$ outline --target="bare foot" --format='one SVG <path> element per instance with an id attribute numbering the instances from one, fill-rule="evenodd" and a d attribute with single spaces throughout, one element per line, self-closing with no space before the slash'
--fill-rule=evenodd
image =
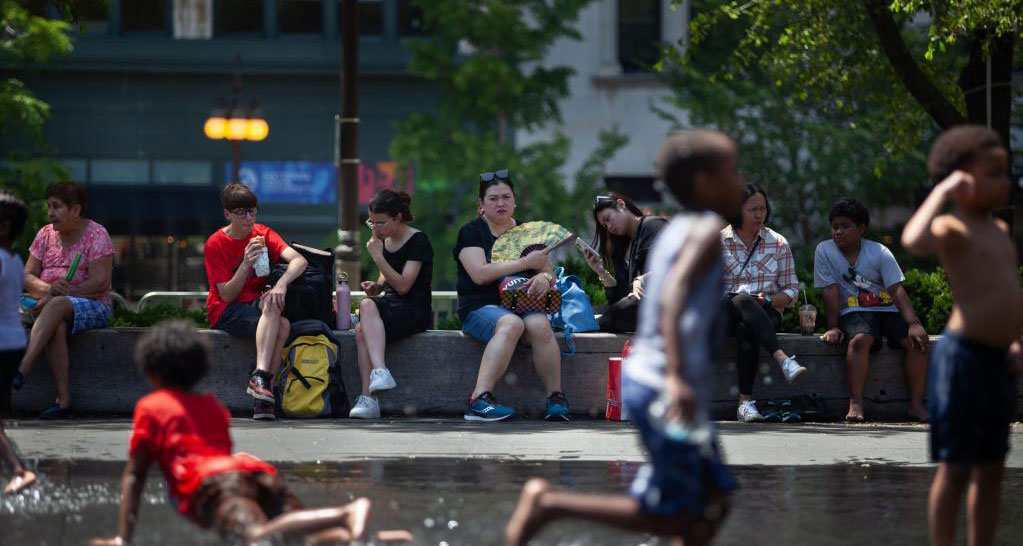
<path id="1" fill-rule="evenodd" d="M 346 506 L 346 527 L 351 531 L 351 540 L 356 541 L 362 539 L 365 532 L 365 529 L 372 503 L 368 498 L 361 497 Z"/>
<path id="2" fill-rule="evenodd" d="M 334 527 L 319 532 L 308 535 L 304 538 L 306 546 L 317 546 L 325 544 L 346 544 L 352 542 L 351 532 L 347 529 L 342 527 Z M 255 544 L 259 544 L 263 542 L 256 542 Z"/>
<path id="3" fill-rule="evenodd" d="M 406 542 L 410 543 L 415 541 L 414 537 L 408 530 L 383 530 L 376 533 L 376 542 Z"/>
<path id="4" fill-rule="evenodd" d="M 524 546 L 540 528 L 543 522 L 542 517 L 542 509 L 539 505 L 540 497 L 552 488 L 547 481 L 539 478 L 533 478 L 528 481 L 523 488 L 518 504 L 509 521 L 506 531 L 506 546 Z"/>
<path id="5" fill-rule="evenodd" d="M 4 494 L 16 494 L 28 488 L 36 482 L 37 476 L 32 472 L 27 470 L 11 479 L 3 491 Z"/>
<path id="6" fill-rule="evenodd" d="M 850 400 L 849 405 L 849 409 L 845 418 L 846 422 L 861 423 L 865 421 L 862 401 L 856 401 Z"/>
<path id="7" fill-rule="evenodd" d="M 922 406 L 912 406 L 912 404 L 907 413 L 910 418 L 916 421 L 923 423 L 929 422 L 930 416 L 927 410 Z"/>

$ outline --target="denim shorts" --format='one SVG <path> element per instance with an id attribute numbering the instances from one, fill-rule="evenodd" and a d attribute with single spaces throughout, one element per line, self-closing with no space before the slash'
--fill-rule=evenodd
<path id="1" fill-rule="evenodd" d="M 490 304 L 473 311 L 468 314 L 462 324 L 462 332 L 467 334 L 484 343 L 488 343 L 493 337 L 498 320 L 507 315 L 516 315 L 513 312 L 501 306 Z M 529 314 L 543 314 L 538 311 Z"/>
<path id="2" fill-rule="evenodd" d="M 673 440 L 656 427 L 649 414 L 649 406 L 661 394 L 657 391 L 623 376 L 622 386 L 623 398 L 633 423 L 639 431 L 643 445 L 648 453 L 649 462 L 642 466 L 630 487 L 630 495 L 638 501 L 644 514 L 655 516 L 674 516 L 683 513 L 703 515 L 709 498 L 714 493 L 727 493 L 737 488 L 737 483 L 723 462 L 715 434 L 708 446 Z"/>
<path id="3" fill-rule="evenodd" d="M 66 296 L 72 305 L 73 315 L 71 322 L 72 328 L 70 333 L 73 334 L 86 330 L 104 328 L 108 327 L 110 316 L 112 311 L 111 306 L 99 301 L 90 299 L 71 296 Z"/>
<path id="4" fill-rule="evenodd" d="M 1009 449 L 1009 434 L 1016 402 L 1016 378 L 1009 374 L 1006 349 L 990 346 L 947 333 L 931 350 L 928 380 L 928 404 L 931 417 L 930 444 L 932 459 L 939 462 L 960 463 L 997 462 L 1003 460 Z"/>

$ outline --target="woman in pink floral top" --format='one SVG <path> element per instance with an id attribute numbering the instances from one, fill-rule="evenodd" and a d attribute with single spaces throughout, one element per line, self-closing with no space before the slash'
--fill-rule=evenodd
<path id="1" fill-rule="evenodd" d="M 770 214 L 770 209 L 766 194 L 760 186 L 750 183 L 744 187 L 740 221 L 724 228 L 722 232 L 725 295 L 724 308 L 728 333 L 736 337 L 736 355 L 739 390 L 738 420 L 745 422 L 766 420 L 764 415 L 760 414 L 752 395 L 759 362 L 759 347 L 763 346 L 780 366 L 784 377 L 791 383 L 803 377 L 807 370 L 779 347 L 776 332 L 782 321 L 781 311 L 793 305 L 797 298 L 798 286 L 791 249 L 785 237 L 765 226 Z"/>
<path id="2" fill-rule="evenodd" d="M 25 267 L 25 290 L 39 301 L 32 311 L 37 315 L 25 354 L 13 381 L 14 388 L 19 389 L 39 356 L 45 350 L 57 391 L 57 398 L 54 404 L 39 416 L 44 419 L 62 419 L 70 416 L 71 400 L 69 374 L 68 335 L 90 329 L 106 327 L 111 313 L 110 292 L 114 249 L 108 233 L 103 226 L 82 216 L 88 199 L 84 188 L 75 182 L 60 182 L 48 188 L 46 194 L 49 223 L 38 232 L 30 248 L 30 255 Z M 77 255 L 82 255 L 70 283 L 65 278 Z"/>

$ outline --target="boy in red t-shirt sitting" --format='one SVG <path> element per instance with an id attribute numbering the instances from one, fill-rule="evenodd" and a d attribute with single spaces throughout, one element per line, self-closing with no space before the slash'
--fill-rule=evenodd
<path id="1" fill-rule="evenodd" d="M 234 336 L 256 337 L 256 367 L 249 380 L 246 392 L 255 399 L 253 417 L 258 420 L 274 420 L 273 378 L 280 369 L 282 349 L 290 331 L 289 321 L 282 316 L 288 285 L 305 270 L 308 261 L 287 245 L 277 233 L 268 227 L 255 222 L 258 202 L 254 193 L 245 184 L 231 183 L 225 187 L 220 196 L 228 226 L 218 230 L 208 238 L 203 252 L 209 287 L 207 303 L 209 324 Z M 287 269 L 276 284 L 263 293 L 270 277 L 257 275 L 254 266 L 265 248 L 271 267 L 282 259 L 288 263 Z"/>
<path id="2" fill-rule="evenodd" d="M 305 534 L 308 542 L 362 540 L 370 506 L 369 499 L 360 498 L 345 506 L 302 510 L 299 500 L 288 491 L 273 466 L 253 456 L 242 453 L 232 454 L 228 410 L 211 394 L 198 394 L 190 391 L 208 371 L 208 350 L 195 329 L 185 321 L 167 321 L 153 328 L 140 339 L 135 350 L 135 359 L 140 371 L 156 390 L 138 401 L 135 410 L 128 462 L 123 473 L 119 533 L 115 538 L 92 540 L 92 546 L 120 545 L 130 542 L 137 520 L 139 501 L 150 465 L 157 461 L 163 473 L 172 504 L 180 513 L 202 527 L 215 527 L 222 535 L 239 537 L 249 544 L 279 534 Z M 383 531 L 374 538 L 386 541 L 411 541 L 412 537 L 407 531 Z"/>

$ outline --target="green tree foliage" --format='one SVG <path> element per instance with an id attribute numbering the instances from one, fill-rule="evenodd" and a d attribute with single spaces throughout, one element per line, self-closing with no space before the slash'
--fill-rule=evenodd
<path id="1" fill-rule="evenodd" d="M 717 22 L 713 32 L 705 31 L 701 39 L 685 51 L 680 63 L 665 63 L 661 74 L 673 91 L 666 102 L 674 108 L 655 108 L 662 116 L 678 125 L 714 125 L 734 137 L 740 144 L 743 169 L 767 190 L 772 207 L 770 225 L 789 238 L 801 267 L 812 268 L 812 253 L 816 242 L 828 236 L 827 212 L 835 199 L 842 195 L 854 195 L 875 212 L 891 206 L 913 206 L 918 188 L 927 180 L 923 168 L 925 153 L 921 143 L 892 154 L 885 144 L 900 137 L 883 119 L 883 105 L 861 103 L 857 112 L 852 112 L 830 95 L 822 94 L 809 87 L 778 79 L 762 64 L 737 64 L 722 73 L 721 68 L 742 52 L 743 41 L 748 39 L 746 25 L 742 20 L 726 18 Z M 719 0 L 693 3 L 698 13 L 714 13 L 730 4 Z M 676 119 L 669 113 L 678 109 L 688 112 L 686 120 Z"/>
<path id="2" fill-rule="evenodd" d="M 1023 17 L 1023 0 L 799 0 L 737 1 L 696 2 L 699 14 L 692 24 L 692 40 L 697 46 L 714 37 L 721 25 L 736 22 L 742 26 L 741 40 L 721 70 L 723 77 L 741 77 L 751 66 L 761 68 L 776 84 L 798 90 L 800 96 L 830 101 L 832 107 L 865 122 L 870 120 L 885 127 L 887 150 L 897 155 L 916 149 L 934 127 L 945 128 L 968 122 L 987 123 L 987 66 L 991 67 L 991 124 L 1008 141 L 1012 107 L 1011 78 L 1015 55 L 1023 54 L 1023 44 L 1019 39 Z M 885 107 L 875 113 L 878 104 Z"/>
<path id="3" fill-rule="evenodd" d="M 592 0 L 436 0 L 419 2 L 430 38 L 408 42 L 413 53 L 409 71 L 436 84 L 442 92 L 433 112 L 415 114 L 396 125 L 396 136 L 390 147 L 391 157 L 416 167 L 416 194 L 413 206 L 418 226 L 430 235 L 435 250 L 434 287 L 452 287 L 456 268 L 451 254 L 459 227 L 476 216 L 478 173 L 508 168 L 517 187 L 518 219 L 556 221 L 575 231 L 586 226 L 587 206 L 598 186 L 604 165 L 627 140 L 617 129 L 601 135 L 600 143 L 570 185 L 560 171 L 569 153 L 570 140 L 559 132 L 549 140 L 518 147 L 510 136 L 514 128 L 533 129 L 560 121 L 558 101 L 567 96 L 571 67 L 543 65 L 542 61 L 558 38 L 580 38 L 574 27 L 579 11 Z"/>
<path id="4" fill-rule="evenodd" d="M 11 190 L 30 205 L 30 217 L 26 232 L 16 246 L 24 253 L 38 228 L 46 221 L 42 193 L 48 184 L 69 176 L 67 169 L 54 160 L 45 158 L 49 150 L 43 138 L 43 126 L 49 114 L 49 106 L 35 96 L 20 79 L 13 77 L 0 78 L 0 140 L 5 144 L 0 161 L 0 186 Z M 53 62 L 68 55 L 72 48 L 68 33 L 70 25 L 63 20 L 50 20 L 34 15 L 19 2 L 14 0 L 0 0 L 0 64 L 6 68 L 25 69 Z"/>

